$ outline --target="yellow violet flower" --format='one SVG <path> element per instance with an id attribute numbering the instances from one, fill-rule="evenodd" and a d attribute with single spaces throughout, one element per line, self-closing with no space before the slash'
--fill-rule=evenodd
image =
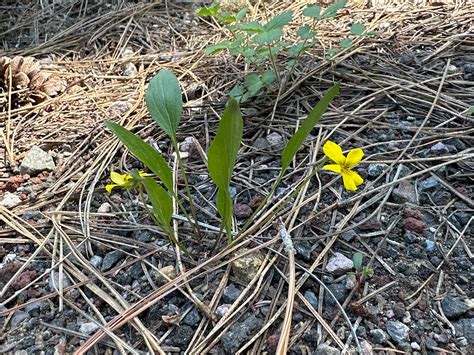
<path id="1" fill-rule="evenodd" d="M 133 176 L 130 174 L 120 174 L 116 172 L 112 171 L 110 175 L 111 180 L 115 183 L 113 184 L 109 184 L 105 186 L 106 191 L 110 193 L 114 187 L 121 187 L 126 189 L 130 189 L 135 186 L 136 181 L 135 183 Z M 139 173 L 140 176 L 146 176 L 149 174 L 143 173 L 145 172 L 141 171 Z"/>
<path id="2" fill-rule="evenodd" d="M 364 155 L 362 149 L 358 148 L 351 150 L 347 155 L 347 157 L 343 155 L 342 149 L 339 145 L 331 141 L 327 141 L 323 146 L 323 150 L 326 156 L 330 158 L 335 164 L 330 164 L 323 166 L 323 168 L 337 173 L 341 174 L 343 179 L 344 187 L 348 190 L 352 191 L 357 190 L 357 186 L 363 183 L 363 178 L 356 172 L 350 169 L 359 163 Z"/>

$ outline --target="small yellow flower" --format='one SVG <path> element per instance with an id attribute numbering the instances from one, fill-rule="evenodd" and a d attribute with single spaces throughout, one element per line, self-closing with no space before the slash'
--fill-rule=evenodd
<path id="1" fill-rule="evenodd" d="M 106 185 L 105 189 L 110 193 L 114 187 L 121 187 L 126 189 L 130 189 L 135 186 L 136 182 L 131 174 L 120 174 L 116 172 L 112 171 L 110 175 L 111 180 L 115 183 Z M 149 175 L 140 170 L 139 175 L 142 176 L 146 176 Z"/>
<path id="2" fill-rule="evenodd" d="M 348 190 L 352 191 L 357 190 L 357 186 L 363 183 L 363 178 L 356 172 L 351 170 L 351 168 L 357 165 L 361 160 L 364 155 L 362 149 L 358 148 L 351 150 L 345 157 L 340 146 L 332 141 L 328 141 L 323 145 L 323 150 L 326 156 L 337 164 L 330 164 L 323 166 L 323 168 L 337 173 L 341 174 L 343 179 L 344 187 Z"/>

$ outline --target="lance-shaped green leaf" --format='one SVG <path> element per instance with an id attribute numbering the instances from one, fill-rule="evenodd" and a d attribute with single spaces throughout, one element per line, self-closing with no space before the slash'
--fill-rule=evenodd
<path id="1" fill-rule="evenodd" d="M 178 127 L 183 107 L 182 102 L 182 95 L 178 80 L 172 72 L 163 68 L 150 82 L 145 99 L 149 113 L 157 123 L 168 135 L 174 142 L 176 139 L 176 131 Z"/>
<path id="2" fill-rule="evenodd" d="M 218 189 L 217 204 L 218 211 L 221 216 L 223 224 L 225 227 L 229 241 L 231 237 L 232 213 L 232 199 L 229 192 L 229 187 L 239 148 L 241 143 L 243 132 L 243 121 L 239 106 L 235 99 L 231 99 L 228 104 L 224 112 L 215 137 L 208 151 L 208 168 L 209 174 Z"/>
<path id="3" fill-rule="evenodd" d="M 295 155 L 302 145 L 304 141 L 323 115 L 332 99 L 339 93 L 339 83 L 336 83 L 324 96 L 313 109 L 300 127 L 288 142 L 282 153 L 282 171 L 280 177 L 285 172 Z"/>
<path id="4" fill-rule="evenodd" d="M 135 134 L 129 131 L 120 125 L 110 121 L 106 121 L 105 126 L 110 129 L 129 150 L 133 154 L 160 179 L 169 191 L 173 191 L 173 180 L 171 171 L 163 157 L 152 147 Z"/>
<path id="5" fill-rule="evenodd" d="M 172 218 L 173 210 L 173 205 L 171 197 L 165 189 L 156 183 L 153 179 L 149 178 L 144 178 L 142 181 L 144 186 L 153 208 L 153 213 L 157 220 L 160 224 L 163 229 L 167 232 L 171 231 L 170 224 Z"/>
<path id="6" fill-rule="evenodd" d="M 353 261 L 354 267 L 356 270 L 360 270 L 362 267 L 363 258 L 363 254 L 359 252 L 355 252 L 353 256 Z"/>
<path id="7" fill-rule="evenodd" d="M 243 121 L 239 106 L 235 99 L 231 99 L 225 109 L 215 137 L 208 151 L 208 168 L 210 176 L 216 185 L 220 188 L 227 189 L 230 183 L 232 173 L 240 146 L 243 132 Z"/>

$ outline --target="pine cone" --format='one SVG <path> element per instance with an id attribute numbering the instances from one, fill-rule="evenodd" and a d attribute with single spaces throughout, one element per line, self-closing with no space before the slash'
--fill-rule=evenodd
<path id="1" fill-rule="evenodd" d="M 25 57 L 17 56 L 12 59 L 5 57 L 0 57 L 0 88 L 6 93 L 11 89 L 12 92 L 21 91 L 12 95 L 12 101 L 17 107 L 29 102 L 36 103 L 40 102 L 47 97 L 52 97 L 57 95 L 66 89 L 66 82 L 59 78 L 41 71 L 40 64 L 32 57 Z"/>

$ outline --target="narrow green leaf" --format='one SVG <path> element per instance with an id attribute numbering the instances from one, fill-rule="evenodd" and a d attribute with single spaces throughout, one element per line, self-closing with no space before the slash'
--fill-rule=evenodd
<path id="1" fill-rule="evenodd" d="M 260 23 L 253 21 L 249 22 L 248 22 L 237 24 L 235 25 L 235 29 L 250 33 L 260 33 L 264 31 L 264 28 Z"/>
<path id="2" fill-rule="evenodd" d="M 306 43 L 300 42 L 302 43 L 298 43 L 289 48 L 288 53 L 289 56 L 294 57 L 298 56 L 301 52 L 303 52 L 309 48 L 311 47 L 305 44 Z"/>
<path id="3" fill-rule="evenodd" d="M 181 117 L 182 109 L 182 95 L 178 80 L 172 72 L 166 69 L 162 69 L 150 82 L 145 98 L 148 110 L 152 117 L 157 123 L 168 135 L 172 140 L 176 140 L 176 131 Z"/>
<path id="4" fill-rule="evenodd" d="M 339 83 L 337 83 L 332 87 L 328 91 L 309 114 L 301 126 L 288 142 L 282 153 L 282 170 L 281 175 L 285 172 L 294 157 L 304 142 L 304 141 L 314 127 L 323 115 L 332 99 L 339 93 Z"/>
<path id="5" fill-rule="evenodd" d="M 318 19 L 320 18 L 321 8 L 319 5 L 309 4 L 303 11 L 303 15 L 308 17 Z"/>
<path id="6" fill-rule="evenodd" d="M 169 191 L 173 191 L 173 182 L 172 173 L 165 160 L 155 149 L 145 142 L 139 137 L 118 124 L 110 121 L 106 121 L 105 126 L 112 131 L 129 150 L 133 154 L 158 177 L 163 183 Z"/>
<path id="7" fill-rule="evenodd" d="M 326 8 L 321 17 L 322 18 L 326 18 L 335 17 L 338 11 L 344 7 L 346 5 L 347 1 L 348 0 L 337 0 L 337 1 L 327 8 Z"/>
<path id="8" fill-rule="evenodd" d="M 357 252 L 353 254 L 353 261 L 354 267 L 356 270 L 360 270 L 362 267 L 363 258 L 363 254 L 359 252 Z"/>
<path id="9" fill-rule="evenodd" d="M 357 35 L 362 35 L 366 29 L 366 26 L 360 23 L 353 23 L 350 30 L 352 34 Z"/>
<path id="10" fill-rule="evenodd" d="M 231 46 L 231 42 L 227 40 L 226 40 L 217 44 L 210 46 L 205 49 L 205 54 L 209 55 L 213 55 L 218 53 L 230 47 Z"/>
<path id="11" fill-rule="evenodd" d="M 196 11 L 196 15 L 203 17 L 206 16 L 215 16 L 218 12 L 219 8 L 219 4 L 218 3 L 214 3 L 208 7 L 204 7 L 200 8 Z"/>
<path id="12" fill-rule="evenodd" d="M 172 199 L 168 192 L 162 187 L 156 183 L 153 179 L 149 178 L 144 178 L 142 181 L 145 188 L 148 196 L 153 207 L 153 212 L 157 220 L 165 231 L 170 231 L 170 223 L 172 218 L 173 210 L 173 206 Z"/>
<path id="13" fill-rule="evenodd" d="M 239 11 L 235 16 L 237 19 L 238 20 L 240 20 L 245 17 L 249 10 L 249 8 L 247 7 L 245 7 Z"/>
<path id="14" fill-rule="evenodd" d="M 228 103 L 218 127 L 216 135 L 208 151 L 208 170 L 211 178 L 218 188 L 217 205 L 218 211 L 221 216 L 223 224 L 225 227 L 229 241 L 231 237 L 232 213 L 232 200 L 229 191 L 229 187 L 239 148 L 241 143 L 243 132 L 243 121 L 239 106 L 235 99 L 231 99 Z"/>
<path id="15" fill-rule="evenodd" d="M 339 44 L 340 47 L 343 48 L 347 48 L 351 47 L 353 42 L 352 41 L 351 39 L 347 38 L 342 40 L 341 40 Z"/>
<path id="16" fill-rule="evenodd" d="M 232 173 L 235 163 L 242 138 L 243 130 L 243 121 L 238 103 L 235 99 L 231 99 L 228 103 L 227 108 L 225 109 L 215 137 L 209 148 L 208 155 L 208 166 L 209 174 L 213 181 L 219 188 L 227 190 L 230 183 Z"/>
<path id="17" fill-rule="evenodd" d="M 232 23 L 237 21 L 237 19 L 235 15 L 227 12 L 222 12 L 216 16 L 217 19 L 223 22 L 225 22 Z"/>
<path id="18" fill-rule="evenodd" d="M 290 23 L 292 19 L 293 13 L 292 11 L 285 11 L 270 19 L 264 26 L 267 31 L 269 31 L 273 29 L 281 29 L 286 25 Z"/>

